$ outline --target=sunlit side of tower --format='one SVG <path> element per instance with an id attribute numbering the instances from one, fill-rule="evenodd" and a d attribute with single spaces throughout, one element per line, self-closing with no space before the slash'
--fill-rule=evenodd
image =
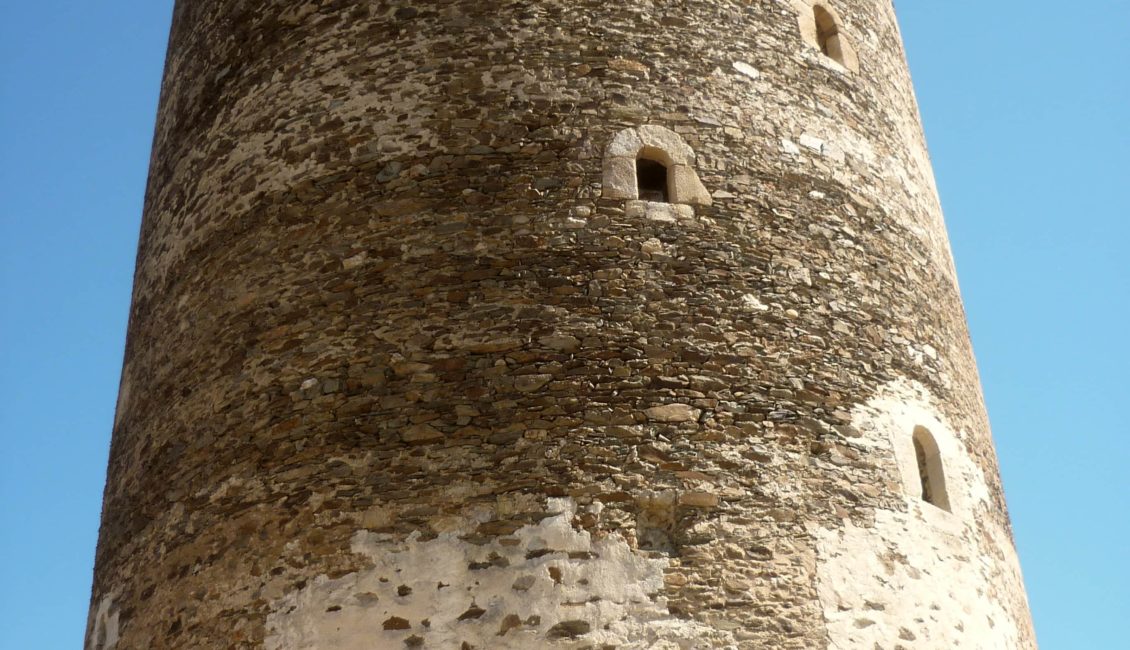
<path id="1" fill-rule="evenodd" d="M 153 151 L 95 572 L 87 648 L 448 649 L 1030 649 L 1036 646 L 948 243 L 890 0 L 690 0 L 672 3 L 539 0 L 396 2 L 181 0 L 176 3 Z"/>

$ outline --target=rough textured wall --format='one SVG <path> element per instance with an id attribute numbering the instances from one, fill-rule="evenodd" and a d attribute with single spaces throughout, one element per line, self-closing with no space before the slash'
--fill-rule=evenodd
<path id="1" fill-rule="evenodd" d="M 89 648 L 824 648 L 1035 648 L 965 322 L 893 10 L 888 0 L 832 2 L 850 71 L 815 49 L 805 0 L 688 0 L 667 3 L 578 0 L 286 1 L 180 0 L 176 6 L 146 202 L 91 607 Z M 645 124 L 681 138 L 695 206 L 637 202 L 605 188 L 613 136 Z M 950 513 L 920 500 L 911 434 L 920 425 L 937 438 L 952 504 Z"/>

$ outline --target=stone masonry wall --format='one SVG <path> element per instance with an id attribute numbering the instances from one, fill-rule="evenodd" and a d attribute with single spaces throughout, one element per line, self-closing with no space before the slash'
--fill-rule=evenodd
<path id="1" fill-rule="evenodd" d="M 151 166 L 97 558 L 87 648 L 759 648 L 1035 648 L 1031 626 L 954 272 L 893 10 L 888 0 L 841 0 L 831 3 L 854 58 L 851 71 L 825 56 L 801 35 L 806 0 L 569 1 L 179 0 L 176 5 Z M 646 125 L 675 133 L 689 147 L 703 192 L 691 206 L 636 202 L 605 191 L 605 152 L 616 133 Z M 948 512 L 919 499 L 910 436 L 919 425 L 937 438 L 953 503 Z"/>

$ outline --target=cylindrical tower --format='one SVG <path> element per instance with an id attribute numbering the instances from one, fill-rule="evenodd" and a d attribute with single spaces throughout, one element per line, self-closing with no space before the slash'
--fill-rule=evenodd
<path id="1" fill-rule="evenodd" d="M 545 0 L 319 1 L 179 0 L 176 6 L 154 144 L 96 565 L 87 648 L 594 649 L 1035 648 L 1035 643 L 955 276 L 891 1 L 885 0 L 688 0 L 667 3 Z"/>

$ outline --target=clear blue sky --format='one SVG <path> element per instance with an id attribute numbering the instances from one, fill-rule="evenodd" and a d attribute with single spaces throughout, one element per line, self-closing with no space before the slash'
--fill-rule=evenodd
<path id="1" fill-rule="evenodd" d="M 968 311 L 1036 626 L 1043 650 L 1102 650 L 1127 647 L 1123 621 L 1130 612 L 1130 462 L 1128 318 L 1130 314 L 1130 163 L 1130 1 L 1054 2 L 1047 0 L 899 0 L 898 5 Z M 141 204 L 172 1 L 166 0 L 6 2 L 0 12 L 0 557 L 0 649 L 78 649 L 85 623 L 110 428 L 118 381 Z"/>

